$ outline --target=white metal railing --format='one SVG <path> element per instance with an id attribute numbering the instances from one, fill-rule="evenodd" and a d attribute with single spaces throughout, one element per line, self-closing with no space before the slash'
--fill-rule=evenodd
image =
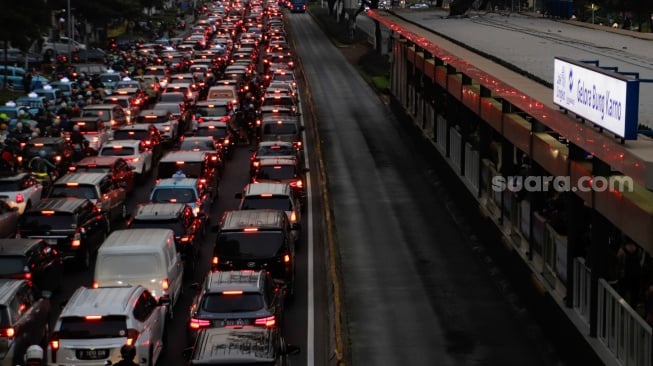
<path id="1" fill-rule="evenodd" d="M 598 310 L 597 337 L 617 359 L 623 366 L 650 366 L 652 360 L 651 356 L 652 348 L 652 329 L 637 312 L 633 310 L 630 306 L 604 279 L 599 279 L 598 290 Z"/>
<path id="2" fill-rule="evenodd" d="M 573 307 L 582 320 L 589 326 L 590 301 L 591 287 L 591 268 L 587 267 L 585 263 L 585 259 L 581 257 L 574 258 L 573 267 Z"/>
<path id="3" fill-rule="evenodd" d="M 447 137 L 447 123 L 445 119 L 441 115 L 437 115 L 436 120 L 437 128 L 436 141 L 436 145 L 438 149 L 439 149 L 443 156 L 446 156 L 447 150 L 446 151 L 447 145 L 446 139 Z"/>
<path id="4" fill-rule="evenodd" d="M 479 170 L 480 158 L 478 150 L 473 150 L 471 143 L 465 143 L 465 151 L 464 176 L 467 182 L 472 186 L 470 188 L 476 197 L 479 193 L 480 182 L 479 184 Z"/>

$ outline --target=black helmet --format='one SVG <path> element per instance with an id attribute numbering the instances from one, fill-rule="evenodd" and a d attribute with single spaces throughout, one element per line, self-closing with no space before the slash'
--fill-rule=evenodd
<path id="1" fill-rule="evenodd" d="M 134 346 L 128 345 L 123 345 L 120 350 L 121 355 L 123 359 L 128 360 L 132 360 L 135 358 L 136 354 L 136 350 Z"/>

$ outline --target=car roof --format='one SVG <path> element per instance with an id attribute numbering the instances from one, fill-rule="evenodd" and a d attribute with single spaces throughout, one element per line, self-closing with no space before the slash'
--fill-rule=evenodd
<path id="1" fill-rule="evenodd" d="M 232 290 L 240 290 L 250 292 L 259 292 L 263 285 L 263 280 L 266 273 L 262 271 L 244 270 L 240 270 L 236 271 L 212 271 L 207 274 L 204 284 L 204 289 L 208 292 L 216 292 Z"/>
<path id="2" fill-rule="evenodd" d="M 0 279 L 0 303 L 5 305 L 9 303 L 12 299 L 17 290 L 26 282 L 25 280 L 11 279 Z"/>
<path id="3" fill-rule="evenodd" d="M 140 140 L 130 139 L 128 140 L 111 140 L 106 142 L 101 148 L 102 149 L 106 147 L 122 146 L 137 147 L 140 145 Z"/>
<path id="4" fill-rule="evenodd" d="M 163 228 L 127 228 L 129 229 L 116 230 L 112 232 L 102 244 L 98 250 L 98 256 L 109 253 L 116 254 L 141 253 L 150 253 L 158 248 L 174 245 L 174 233 L 171 229 Z"/>
<path id="5" fill-rule="evenodd" d="M 138 124 L 134 124 L 122 126 L 117 130 L 148 130 L 152 128 L 153 127 L 151 124 L 145 123 L 136 123 Z"/>
<path id="6" fill-rule="evenodd" d="M 114 165 L 119 160 L 125 160 L 121 157 L 117 156 L 93 156 L 89 157 L 86 157 L 74 164 L 74 166 L 79 167 L 85 167 L 90 165 L 104 167 L 109 167 Z"/>
<path id="7" fill-rule="evenodd" d="M 13 181 L 21 179 L 28 175 L 30 173 L 19 173 L 7 172 L 3 172 L 1 173 L 0 174 L 0 181 Z"/>
<path id="8" fill-rule="evenodd" d="M 165 116 L 169 114 L 170 113 L 166 110 L 156 109 L 144 109 L 140 111 L 139 116 L 152 115 L 161 116 Z"/>
<path id="9" fill-rule="evenodd" d="M 159 162 L 173 162 L 182 161 L 186 162 L 199 161 L 204 161 L 207 152 L 201 151 L 184 151 L 178 150 L 176 151 L 171 151 L 161 158 Z"/>
<path id="10" fill-rule="evenodd" d="M 62 137 L 36 137 L 31 139 L 26 143 L 29 145 L 34 145 L 38 143 L 42 143 L 46 145 L 62 143 L 62 142 L 66 140 Z"/>
<path id="11" fill-rule="evenodd" d="M 21 238 L 7 238 L 3 239 L 0 239 L 0 256 L 7 255 L 24 255 L 32 248 L 36 245 L 43 241 L 43 239 Z"/>
<path id="12" fill-rule="evenodd" d="M 152 190 L 159 188 L 166 188 L 185 187 L 183 188 L 192 187 L 196 187 L 200 179 L 195 178 L 175 177 L 173 178 L 166 178 L 162 179 L 156 184 Z"/>
<path id="13" fill-rule="evenodd" d="M 184 210 L 187 205 L 183 203 L 153 203 L 150 202 L 144 203 L 138 205 L 133 219 L 142 220 L 155 220 L 173 218 L 177 217 Z"/>
<path id="14" fill-rule="evenodd" d="M 57 185 L 64 185 L 68 183 L 91 184 L 95 185 L 99 183 L 104 178 L 109 175 L 109 173 L 95 172 L 70 172 L 65 174 L 58 179 L 52 184 Z"/>
<path id="15" fill-rule="evenodd" d="M 72 213 L 76 211 L 78 207 L 89 201 L 88 199 L 70 197 L 64 198 L 45 198 L 40 201 L 28 211 L 30 212 L 35 212 L 48 210 L 53 211 Z"/>
<path id="16" fill-rule="evenodd" d="M 108 109 L 112 109 L 121 106 L 119 106 L 115 104 L 91 104 L 93 105 L 88 105 L 84 107 L 83 107 L 82 111 L 85 110 L 92 110 L 101 109 L 103 110 Z"/>
<path id="17" fill-rule="evenodd" d="M 132 286 L 128 287 L 107 287 L 93 288 L 81 287 L 76 290 L 61 312 L 60 317 L 75 317 L 91 315 L 105 316 L 108 315 L 130 315 L 131 305 L 140 295 L 144 289 L 142 286 Z"/>
<path id="18" fill-rule="evenodd" d="M 269 209 L 256 209 L 254 210 L 231 210 L 225 211 L 220 223 L 220 229 L 230 231 L 240 231 L 246 228 L 255 227 L 261 229 L 277 229 L 282 225 L 283 221 L 286 217 L 286 213 L 284 211 Z"/>
<path id="19" fill-rule="evenodd" d="M 265 166 L 272 165 L 292 165 L 296 167 L 297 163 L 296 159 L 286 158 L 265 158 L 267 159 L 262 159 L 260 163 L 262 165 L 260 166 L 267 165 Z"/>
<path id="20" fill-rule="evenodd" d="M 223 363 L 228 364 L 232 363 L 261 362 L 274 362 L 276 337 L 278 330 L 273 328 L 253 327 L 245 328 L 206 328 L 201 331 L 191 362 L 192 365 L 213 365 Z"/>
<path id="21" fill-rule="evenodd" d="M 246 185 L 244 189 L 244 195 L 247 196 L 266 194 L 291 196 L 292 192 L 291 188 L 288 183 L 266 182 L 259 183 L 251 183 Z"/>
<path id="22" fill-rule="evenodd" d="M 267 146 L 284 145 L 288 147 L 292 147 L 293 145 L 293 143 L 292 142 L 284 141 L 278 141 L 280 140 L 275 141 L 269 140 L 271 141 L 262 141 L 259 143 L 259 147 L 263 146 Z"/>

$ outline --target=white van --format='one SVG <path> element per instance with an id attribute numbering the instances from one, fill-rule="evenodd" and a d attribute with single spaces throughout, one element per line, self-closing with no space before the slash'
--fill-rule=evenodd
<path id="1" fill-rule="evenodd" d="M 206 101 L 209 102 L 226 102 L 232 105 L 234 110 L 238 109 L 239 100 L 237 86 L 235 85 L 217 85 L 209 88 Z"/>
<path id="2" fill-rule="evenodd" d="M 162 297 L 169 297 L 171 305 L 168 314 L 172 316 L 172 308 L 181 294 L 184 268 L 180 253 L 176 250 L 174 232 L 169 229 L 157 229 L 133 229 L 117 230 L 111 233 L 99 248 L 96 262 L 93 287 L 130 286 L 140 285 L 149 290 L 157 300 Z"/>

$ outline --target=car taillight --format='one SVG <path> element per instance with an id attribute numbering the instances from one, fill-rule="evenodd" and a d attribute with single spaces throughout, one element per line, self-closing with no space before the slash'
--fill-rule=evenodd
<path id="1" fill-rule="evenodd" d="M 7 328 L 0 330 L 0 336 L 9 338 L 13 338 L 15 335 L 15 329 L 12 327 L 8 327 L 10 328 Z"/>
<path id="2" fill-rule="evenodd" d="M 292 182 L 289 184 L 293 187 L 301 188 L 303 185 L 302 181 L 301 180 L 297 180 Z"/>
<path id="3" fill-rule="evenodd" d="M 192 329 L 199 329 L 208 327 L 211 325 L 211 321 L 209 320 L 191 318 L 190 320 L 189 327 Z"/>
<path id="4" fill-rule="evenodd" d="M 54 159 L 56 162 L 60 162 L 62 159 L 62 157 L 58 155 L 54 157 Z"/>
<path id="5" fill-rule="evenodd" d="M 128 329 L 127 334 L 126 345 L 131 346 L 135 345 L 136 341 L 138 338 L 140 334 L 137 330 L 132 329 Z"/>
<path id="6" fill-rule="evenodd" d="M 51 358 L 53 362 L 56 362 L 57 360 L 56 356 L 60 346 L 59 336 L 57 332 L 53 333 L 50 339 L 49 344 L 51 351 Z"/>
<path id="7" fill-rule="evenodd" d="M 99 288 L 99 283 L 97 281 L 93 281 L 92 286 L 92 288 L 96 289 Z"/>
<path id="8" fill-rule="evenodd" d="M 297 222 L 297 215 L 295 211 L 292 211 L 290 216 L 290 220 L 292 223 Z"/>
<path id="9" fill-rule="evenodd" d="M 72 247 L 77 247 L 81 246 L 81 236 L 83 232 L 84 234 L 84 230 L 82 227 L 81 231 L 77 231 L 74 235 L 71 244 Z"/>
<path id="10" fill-rule="evenodd" d="M 17 159 L 18 163 L 22 163 L 23 161 L 23 157 L 21 156 L 17 156 Z"/>
<path id="11" fill-rule="evenodd" d="M 289 254 L 285 254 L 283 258 L 284 263 L 289 263 L 290 261 L 290 256 Z"/>
<path id="12" fill-rule="evenodd" d="M 26 272 L 18 274 L 17 274 L 10 276 L 14 279 L 21 279 L 30 280 L 32 276 L 31 272 Z"/>
<path id="13" fill-rule="evenodd" d="M 169 282 L 167 278 L 166 278 L 161 281 L 161 285 L 163 290 L 166 291 L 169 289 Z"/>
<path id="14" fill-rule="evenodd" d="M 22 193 L 18 193 L 16 196 L 16 203 L 20 203 L 24 202 L 24 195 Z"/>
<path id="15" fill-rule="evenodd" d="M 255 322 L 256 325 L 262 325 L 267 327 L 271 327 L 275 326 L 276 322 L 275 316 L 269 316 L 271 317 L 260 318 L 256 319 Z"/>
<path id="16" fill-rule="evenodd" d="M 219 258 L 216 256 L 215 255 L 212 259 L 212 265 L 217 265 L 219 262 Z"/>

